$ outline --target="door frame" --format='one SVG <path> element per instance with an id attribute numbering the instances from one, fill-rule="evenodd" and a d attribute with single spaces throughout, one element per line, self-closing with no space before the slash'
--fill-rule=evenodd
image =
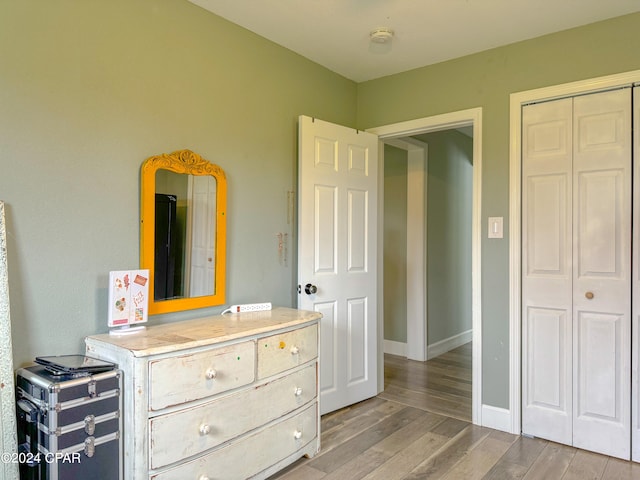
<path id="1" fill-rule="evenodd" d="M 510 138 L 509 161 L 510 178 L 509 197 L 509 266 L 509 318 L 510 338 L 509 387 L 510 433 L 521 434 L 522 407 L 521 402 L 522 382 L 521 369 L 522 363 L 521 352 L 522 328 L 521 309 L 521 247 L 522 243 L 521 232 L 521 188 L 522 106 L 531 103 L 597 92 L 630 85 L 640 82 L 640 70 L 628 72 L 513 93 L 510 96 Z"/>
<path id="2" fill-rule="evenodd" d="M 378 265 L 378 323 L 378 392 L 384 390 L 384 350 L 383 345 L 384 337 L 382 316 L 383 308 L 383 275 L 384 167 L 384 140 L 406 137 L 420 134 L 472 126 L 473 130 L 473 191 L 472 216 L 472 347 L 472 422 L 477 425 L 484 425 L 482 417 L 482 325 L 481 294 L 481 248 L 482 230 L 481 226 L 482 152 L 482 107 L 453 112 L 371 128 L 366 130 L 379 136 L 378 163 Z M 485 426 L 499 427 L 488 414 L 486 419 L 491 423 Z"/>

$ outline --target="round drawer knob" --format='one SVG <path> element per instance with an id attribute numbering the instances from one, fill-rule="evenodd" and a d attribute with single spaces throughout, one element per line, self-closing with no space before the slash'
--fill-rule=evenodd
<path id="1" fill-rule="evenodd" d="M 211 427 L 207 424 L 202 424 L 199 429 L 200 433 L 203 435 L 208 435 L 211 431 Z"/>
<path id="2" fill-rule="evenodd" d="M 295 346 L 293 346 L 290 351 L 292 355 L 296 355 L 299 354 L 300 350 L 299 347 Z"/>
<path id="3" fill-rule="evenodd" d="M 585 293 L 585 297 L 590 300 L 594 298 L 594 293 L 589 291 Z"/>
<path id="4" fill-rule="evenodd" d="M 294 391 L 295 396 L 301 396 L 303 392 L 303 389 L 300 387 L 296 387 Z"/>
<path id="5" fill-rule="evenodd" d="M 302 432 L 298 430 L 297 429 L 294 433 L 294 439 L 298 440 L 299 439 L 302 437 Z"/>
<path id="6" fill-rule="evenodd" d="M 215 379 L 217 376 L 217 372 L 215 369 L 211 368 L 206 371 L 206 378 L 209 379 Z"/>

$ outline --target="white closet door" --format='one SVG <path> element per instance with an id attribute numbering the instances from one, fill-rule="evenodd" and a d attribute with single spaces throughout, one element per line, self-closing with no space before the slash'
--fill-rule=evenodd
<path id="1" fill-rule="evenodd" d="M 571 210 L 572 186 L 572 98 L 523 107 L 523 126 L 522 207 L 524 220 L 522 224 L 522 298 L 523 338 L 522 431 L 526 434 L 568 444 L 572 442 L 572 276 L 571 257 L 572 233 Z"/>
<path id="2" fill-rule="evenodd" d="M 631 299 L 631 149 L 632 141 L 631 118 L 631 89 L 626 89 L 576 97 L 574 101 L 573 214 L 573 309 L 573 446 L 623 458 L 630 458 Z"/>
<path id="3" fill-rule="evenodd" d="M 523 109 L 523 345 L 523 433 L 623 458 L 630 457 L 630 377 L 631 359 L 630 340 L 631 276 L 631 90 L 625 89 L 528 106 Z"/>
<path id="4" fill-rule="evenodd" d="M 632 296 L 632 411 L 632 460 L 640 463 L 640 339 L 640 87 L 633 88 L 634 104 L 633 118 L 635 127 L 634 132 L 634 178 L 636 179 L 633 191 L 634 214 L 633 227 L 633 273 Z"/>

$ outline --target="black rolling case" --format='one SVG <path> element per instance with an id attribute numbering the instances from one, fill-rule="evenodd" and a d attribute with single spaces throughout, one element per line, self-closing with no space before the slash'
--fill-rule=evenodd
<path id="1" fill-rule="evenodd" d="M 115 370 L 94 374 L 70 374 L 54 375 L 43 366 L 17 369 L 16 385 L 20 480 L 77 480 L 81 479 L 122 480 L 122 416 L 121 371 Z"/>

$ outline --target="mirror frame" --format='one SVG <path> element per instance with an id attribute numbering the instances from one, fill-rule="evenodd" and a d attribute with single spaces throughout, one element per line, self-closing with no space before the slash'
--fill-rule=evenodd
<path id="1" fill-rule="evenodd" d="M 204 159 L 199 155 L 188 149 L 184 149 L 167 154 L 162 154 L 150 157 L 143 162 L 141 169 L 141 206 L 140 229 L 140 269 L 149 269 L 150 284 L 149 289 L 149 315 L 222 305 L 225 301 L 226 267 L 226 228 L 227 186 L 226 175 L 220 167 Z M 154 291 L 155 235 L 155 200 L 156 172 L 161 169 L 179 173 L 199 176 L 212 175 L 216 180 L 216 228 L 215 239 L 216 243 L 215 254 L 215 290 L 213 295 L 156 301 Z"/>

